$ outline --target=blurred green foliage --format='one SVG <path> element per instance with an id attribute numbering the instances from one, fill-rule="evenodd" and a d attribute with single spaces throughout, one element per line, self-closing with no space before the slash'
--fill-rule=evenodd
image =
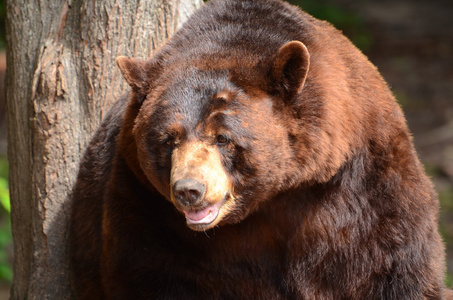
<path id="1" fill-rule="evenodd" d="M 450 186 L 439 191 L 439 198 L 441 209 L 439 219 L 439 229 L 442 236 L 446 244 L 447 249 L 453 249 L 453 222 L 452 218 L 453 206 L 453 186 Z M 446 279 L 446 285 L 451 288 L 453 288 L 453 273 L 449 272 L 448 271 Z"/>
<path id="2" fill-rule="evenodd" d="M 12 247 L 12 236 L 11 232 L 10 209 L 11 211 L 10 203 L 8 177 L 8 162 L 6 156 L 0 154 L 0 283 L 11 284 L 13 276 L 12 265 L 11 267 Z M 6 49 L 6 29 L 5 22 L 6 16 L 5 5 L 5 1 L 0 0 L 0 50 Z"/>
<path id="3" fill-rule="evenodd" d="M 0 282 L 3 282 L 9 284 L 12 282 L 13 276 L 12 263 L 11 265 L 12 240 L 10 218 L 5 218 L 2 222 L 0 229 Z"/>
<path id="4" fill-rule="evenodd" d="M 0 156 L 0 282 L 11 283 L 13 275 L 10 259 L 11 258 L 12 240 L 10 217 L 10 201 L 8 185 L 8 162 L 6 156 Z"/>
<path id="5" fill-rule="evenodd" d="M 8 164 L 6 156 L 0 156 L 0 283 L 10 284 L 12 282 L 13 274 L 11 263 L 12 241 L 10 214 L 10 203 L 8 177 Z M 0 1 L 0 49 L 6 49 L 6 40 L 5 19 L 6 15 L 4 1 Z"/>

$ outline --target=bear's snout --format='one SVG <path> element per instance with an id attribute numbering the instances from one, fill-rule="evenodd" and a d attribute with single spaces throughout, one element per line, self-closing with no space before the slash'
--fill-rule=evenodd
<path id="1" fill-rule="evenodd" d="M 173 188 L 173 193 L 176 201 L 178 201 L 181 205 L 186 206 L 196 206 L 202 202 L 204 196 L 205 190 L 205 185 L 192 178 L 184 179 L 178 180 L 174 183 Z"/>
<path id="2" fill-rule="evenodd" d="M 177 209 L 184 214 L 188 226 L 195 230 L 206 230 L 214 226 L 224 219 L 235 207 L 235 201 L 232 192 L 232 183 L 223 166 L 219 151 L 216 147 L 199 141 L 188 141 L 175 148 L 172 154 L 172 163 L 170 184 L 171 196 L 171 200 Z"/>

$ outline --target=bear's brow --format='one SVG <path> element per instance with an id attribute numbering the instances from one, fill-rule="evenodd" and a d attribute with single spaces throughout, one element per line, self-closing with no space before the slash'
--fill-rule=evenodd
<path id="1" fill-rule="evenodd" d="M 215 95 L 215 96 L 210 102 L 209 108 L 208 115 L 206 119 L 207 120 L 214 117 L 215 116 L 221 114 L 230 115 L 235 114 L 235 112 L 231 107 L 231 103 L 230 99 L 227 98 L 224 93 L 223 93 Z"/>
<path id="2" fill-rule="evenodd" d="M 237 113 L 237 112 L 231 109 L 223 109 L 221 110 L 217 110 L 211 111 L 211 112 L 207 118 L 207 120 L 212 118 L 220 114 L 227 115 L 233 115 Z"/>
<path id="3" fill-rule="evenodd" d="M 168 135 L 175 137 L 184 135 L 185 131 L 185 129 L 181 122 L 174 122 L 170 124 L 169 124 L 165 131 L 166 131 Z"/>
<path id="4" fill-rule="evenodd" d="M 230 100 L 225 97 L 219 96 L 217 96 L 213 98 L 210 103 L 210 106 L 215 109 L 218 108 L 224 107 L 228 105 L 229 101 Z"/>

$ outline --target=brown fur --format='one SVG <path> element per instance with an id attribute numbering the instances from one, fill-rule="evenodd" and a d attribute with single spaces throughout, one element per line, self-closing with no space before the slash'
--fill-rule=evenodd
<path id="1" fill-rule="evenodd" d="M 120 99 L 95 135 L 82 162 L 74 197 L 70 240 L 75 289 L 80 299 L 440 299 L 449 297 L 447 290 L 443 296 L 444 250 L 437 228 L 437 196 L 416 155 L 402 111 L 374 66 L 337 30 L 285 3 L 274 0 L 211 0 L 191 18 L 171 40 L 148 62 L 121 57 L 117 63 L 132 89 L 127 99 Z M 176 182 L 187 184 L 175 194 Z"/>

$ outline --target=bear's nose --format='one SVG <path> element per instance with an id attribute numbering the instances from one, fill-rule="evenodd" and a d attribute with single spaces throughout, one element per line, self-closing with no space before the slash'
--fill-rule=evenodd
<path id="1" fill-rule="evenodd" d="M 183 180 L 178 180 L 174 183 L 173 188 L 173 192 L 175 199 L 185 206 L 189 206 L 195 204 L 201 200 L 205 191 L 205 185 L 193 179 L 181 179 Z"/>

